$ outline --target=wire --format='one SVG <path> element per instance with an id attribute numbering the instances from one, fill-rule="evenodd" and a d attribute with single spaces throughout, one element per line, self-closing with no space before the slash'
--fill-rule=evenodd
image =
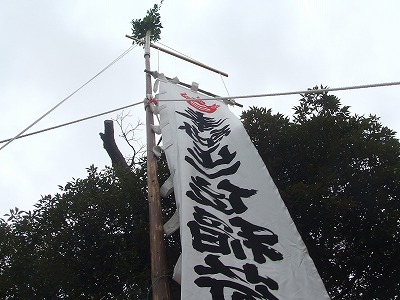
<path id="1" fill-rule="evenodd" d="M 162 275 L 158 277 L 154 280 L 153 281 L 151 285 L 148 289 L 147 295 L 146 299 L 150 299 L 150 292 L 151 292 L 154 285 L 156 283 L 161 279 L 167 277 L 167 278 L 169 277 L 173 278 L 172 277 L 171 275 Z"/>
<path id="2" fill-rule="evenodd" d="M 197 98 L 192 100 L 208 101 L 215 100 L 223 100 L 238 99 L 257 98 L 261 98 L 279 96 L 283 96 L 300 94 L 301 95 L 314 94 L 318 94 L 327 92 L 338 91 L 350 90 L 361 89 L 391 86 L 400 85 L 400 81 L 396 82 L 392 82 L 372 84 L 341 87 L 336 88 L 316 89 L 312 89 L 300 91 L 282 92 L 273 93 L 259 94 L 247 95 L 223 97 L 218 96 L 214 98 Z M 163 99 L 162 101 L 188 101 L 185 99 Z"/>
<path id="3" fill-rule="evenodd" d="M 198 61 L 187 55 L 172 48 L 160 42 L 157 42 L 157 44 L 159 44 L 183 56 L 198 63 L 202 63 Z"/>
<path id="4" fill-rule="evenodd" d="M 224 86 L 227 93 L 230 98 L 230 94 L 228 90 L 224 80 L 221 74 L 219 74 Z"/>
<path id="5" fill-rule="evenodd" d="M 387 83 L 383 83 L 363 85 L 344 87 L 334 88 L 320 89 L 301 91 L 286 92 L 263 94 L 249 95 L 229 97 L 203 98 L 196 98 L 195 100 L 209 101 L 210 100 L 225 100 L 234 99 L 257 98 L 264 97 L 281 96 L 299 94 L 317 94 L 325 92 L 337 91 L 359 89 L 379 87 L 389 86 L 400 85 L 400 82 L 391 82 Z M 131 107 L 144 103 L 141 101 L 136 103 L 115 109 L 87 117 L 48 128 L 27 134 L 23 135 L 21 134 L 16 137 L 0 141 L 0 145 L 2 143 L 13 141 L 12 140 L 21 138 L 48 131 L 66 126 L 97 117 Z M 161 101 L 188 101 L 185 99 L 166 99 L 164 100 L 158 100 Z M 1 149 L 5 147 L 3 146 Z"/>
<path id="6" fill-rule="evenodd" d="M 211 68 L 211 69 L 203 64 L 203 63 L 181 52 L 160 42 L 157 42 L 157 44 L 161 45 L 175 53 L 179 54 L 187 59 L 191 60 L 193 62 L 190 62 L 196 64 L 199 66 L 205 67 L 207 69 L 217 73 L 221 75 L 224 74 L 219 71 Z M 160 51 L 160 48 L 157 49 Z M 229 75 L 225 75 L 223 76 L 227 76 Z"/>
<path id="7" fill-rule="evenodd" d="M 159 72 L 160 62 L 160 51 L 158 48 L 157 57 L 157 65 L 158 63 L 157 67 L 157 71 Z"/>
<path id="8" fill-rule="evenodd" d="M 113 65 L 128 53 L 134 48 L 136 47 L 136 45 L 132 45 L 120 55 L 104 68 L 90 79 L 77 89 L 44 114 L 31 124 L 19 133 L 13 138 L 9 139 L 7 143 L 3 145 L 0 149 L 1 150 L 11 143 L 13 141 L 18 138 L 22 135 L 28 130 L 48 115 L 71 97 L 88 84 L 105 71 Z"/>
<path id="9" fill-rule="evenodd" d="M 34 132 L 23 135 L 21 135 L 15 138 L 14 139 L 17 139 L 22 138 L 41 133 L 48 131 L 77 123 L 94 118 L 125 109 L 131 107 L 141 104 L 143 104 L 143 101 L 141 101 L 136 103 L 122 107 L 108 111 L 94 115 L 76 120 L 65 123 Z M 13 140 L 12 138 L 8 139 L 7 139 L 0 141 L 0 144 L 3 143 Z"/>

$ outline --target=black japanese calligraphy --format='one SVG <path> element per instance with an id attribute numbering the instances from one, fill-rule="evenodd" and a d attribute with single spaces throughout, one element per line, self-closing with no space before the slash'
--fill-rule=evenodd
<path id="1" fill-rule="evenodd" d="M 194 217 L 195 221 L 189 221 L 188 225 L 191 231 L 193 237 L 193 241 L 192 241 L 194 249 L 201 252 L 207 252 L 225 254 L 230 254 L 231 252 L 229 245 L 228 240 L 232 236 L 233 230 L 225 222 L 203 209 L 198 207 L 195 207 Z"/>
<path id="2" fill-rule="evenodd" d="M 209 287 L 213 299 L 226 299 L 224 294 L 228 294 L 228 289 L 233 290 L 231 299 L 265 299 L 278 300 L 269 290 L 278 290 L 278 284 L 272 279 L 268 277 L 264 277 L 260 276 L 257 268 L 255 265 L 247 263 L 241 266 L 242 268 L 224 265 L 220 260 L 218 256 L 209 254 L 205 258 L 205 262 L 207 266 L 195 266 L 194 270 L 199 275 L 203 275 L 194 281 L 199 287 Z M 228 279 L 217 279 L 213 276 L 202 276 L 205 275 L 213 275 L 216 274 L 221 274 Z M 255 288 L 249 288 L 253 286 Z"/>
<path id="3" fill-rule="evenodd" d="M 225 179 L 218 183 L 217 188 L 219 188 L 223 191 L 229 192 L 229 194 L 217 192 L 210 188 L 211 183 L 202 177 L 197 176 L 195 177 L 191 177 L 192 181 L 189 185 L 191 189 L 185 194 L 190 198 L 198 203 L 212 207 L 228 215 L 235 213 L 240 214 L 246 211 L 248 207 L 243 203 L 243 198 L 248 198 L 256 194 L 257 190 L 241 188 L 233 184 L 227 179 Z"/>
<path id="4" fill-rule="evenodd" d="M 254 256 L 254 260 L 259 263 L 266 263 L 266 256 L 272 261 L 277 261 L 283 259 L 283 255 L 271 247 L 269 247 L 278 243 L 278 236 L 270 230 L 253 224 L 245 220 L 240 217 L 234 217 L 229 220 L 230 224 L 241 229 L 237 234 L 244 239 L 243 244 L 248 248 L 252 250 Z"/>
<path id="5" fill-rule="evenodd" d="M 178 112 L 177 110 L 177 113 L 191 120 L 200 132 L 209 131 L 210 131 L 214 128 L 220 126 L 226 119 L 216 121 L 214 118 L 207 117 L 202 113 L 198 111 L 194 111 L 194 110 L 190 108 L 186 108 L 185 113 Z"/>
<path id="6" fill-rule="evenodd" d="M 184 160 L 193 168 L 195 175 L 190 177 L 189 188 L 186 192 L 186 196 L 195 202 L 193 217 L 187 224 L 191 232 L 193 249 L 201 253 L 206 253 L 204 263 L 197 264 L 193 270 L 200 276 L 193 282 L 200 287 L 208 287 L 213 299 L 225 299 L 225 295 L 231 295 L 233 299 L 278 299 L 270 292 L 278 290 L 279 286 L 277 282 L 266 276 L 260 276 L 258 264 L 283 260 L 283 255 L 272 247 L 278 243 L 278 236 L 271 230 L 252 223 L 240 216 L 248 210 L 247 204 L 253 196 L 257 194 L 257 190 L 240 186 L 240 182 L 235 182 L 233 175 L 238 172 L 242 164 L 236 151 L 231 150 L 233 146 L 226 143 L 224 139 L 231 134 L 231 128 L 226 119 L 218 119 L 209 117 L 203 113 L 188 108 L 183 112 L 176 112 L 185 118 L 178 129 L 184 131 L 192 139 L 192 145 L 186 149 Z M 231 254 L 239 261 L 247 260 L 255 263 L 236 263 L 232 266 L 224 264 L 222 258 Z M 220 216 L 230 216 L 230 218 L 225 218 Z"/>
<path id="7" fill-rule="evenodd" d="M 266 263 L 266 257 L 273 261 L 278 261 L 283 259 L 282 254 L 271 247 L 278 242 L 278 237 L 270 230 L 253 224 L 239 217 L 234 217 L 230 219 L 228 224 L 211 213 L 195 205 L 193 215 L 195 220 L 187 222 L 193 237 L 192 243 L 195 250 L 202 252 L 218 253 L 226 255 L 232 253 L 231 248 L 236 258 L 241 259 L 247 258 L 242 247 L 244 246 L 252 251 L 254 260 L 259 263 Z M 234 228 L 240 228 L 236 236 L 234 233 Z M 241 237 L 241 239 L 236 237 Z"/>

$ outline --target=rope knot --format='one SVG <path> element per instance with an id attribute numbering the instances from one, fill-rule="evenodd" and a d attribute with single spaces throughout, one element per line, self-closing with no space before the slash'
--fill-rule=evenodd
<path id="1" fill-rule="evenodd" d="M 147 98 L 147 105 L 153 104 L 158 105 L 158 99 L 151 96 Z"/>

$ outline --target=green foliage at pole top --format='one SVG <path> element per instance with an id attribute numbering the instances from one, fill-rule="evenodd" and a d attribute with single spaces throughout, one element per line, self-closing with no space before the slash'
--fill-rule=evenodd
<path id="1" fill-rule="evenodd" d="M 151 31 L 151 41 L 155 42 L 160 40 L 161 29 L 162 28 L 161 20 L 160 11 L 163 0 L 158 4 L 154 4 L 153 8 L 148 10 L 146 16 L 142 19 L 135 19 L 131 21 L 132 27 L 132 35 L 138 39 L 144 39 L 147 31 Z M 138 44 L 143 44 L 142 42 Z"/>

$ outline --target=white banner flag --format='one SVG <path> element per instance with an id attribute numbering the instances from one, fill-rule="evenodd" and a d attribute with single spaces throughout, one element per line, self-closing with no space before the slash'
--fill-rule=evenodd
<path id="1" fill-rule="evenodd" d="M 174 190 L 179 216 L 182 248 L 181 275 L 181 299 L 320 299 L 330 299 L 320 277 L 268 171 L 239 119 L 231 113 L 224 103 L 214 100 L 204 102 L 196 99 L 207 97 L 164 80 L 160 80 L 158 99 L 158 105 L 163 142 L 170 170 L 173 175 Z M 184 101 L 170 101 L 176 99 Z"/>

